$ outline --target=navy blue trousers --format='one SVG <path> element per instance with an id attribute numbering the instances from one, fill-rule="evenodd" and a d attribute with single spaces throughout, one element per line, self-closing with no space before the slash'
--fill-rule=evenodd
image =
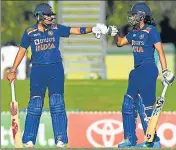
<path id="1" fill-rule="evenodd" d="M 43 98 L 44 98 L 47 87 L 48 87 L 49 95 L 50 98 L 50 95 L 55 94 L 64 93 L 64 71 L 62 63 L 60 61 L 60 63 L 44 65 L 36 65 L 32 66 L 30 78 L 30 97 L 36 96 L 40 96 Z"/>
<path id="2" fill-rule="evenodd" d="M 156 62 L 151 61 L 147 61 L 145 62 L 131 71 L 129 75 L 129 77 L 128 88 L 126 94 L 130 95 L 134 99 L 136 99 L 138 93 L 139 94 L 140 94 L 142 98 L 143 102 L 143 105 L 144 103 L 145 107 L 149 107 L 154 105 L 156 98 L 156 83 L 158 75 L 158 69 L 155 63 Z M 148 113 L 151 114 L 151 113 L 152 112 Z"/>

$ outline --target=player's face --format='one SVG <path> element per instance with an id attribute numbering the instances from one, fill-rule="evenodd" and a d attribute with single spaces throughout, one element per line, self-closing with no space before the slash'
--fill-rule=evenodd
<path id="1" fill-rule="evenodd" d="M 137 24 L 136 17 L 137 14 L 128 14 L 128 18 L 127 16 L 128 23 L 132 26 L 135 26 Z"/>
<path id="2" fill-rule="evenodd" d="M 46 24 L 52 24 L 53 18 L 51 15 L 44 15 L 44 19 L 45 17 L 44 22 Z"/>

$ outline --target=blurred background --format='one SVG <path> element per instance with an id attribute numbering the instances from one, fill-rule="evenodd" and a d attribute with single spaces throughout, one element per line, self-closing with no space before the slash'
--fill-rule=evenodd
<path id="1" fill-rule="evenodd" d="M 93 34 L 89 34 L 82 36 L 75 36 L 71 35 L 69 38 L 61 39 L 60 48 L 62 54 L 65 71 L 65 96 L 66 108 L 68 112 L 74 112 L 91 111 L 120 112 L 122 102 L 128 83 L 128 76 L 131 69 L 133 69 L 133 56 L 130 44 L 121 48 L 116 47 L 113 38 L 109 36 L 103 37 L 99 40 L 95 38 Z M 29 0 L 24 1 L 2 1 L 1 4 L 1 86 L 2 91 L 1 112 L 1 121 L 3 118 L 7 120 L 1 127 L 1 139 L 2 147 L 13 147 L 13 142 L 10 130 L 10 122 L 9 105 L 11 100 L 10 87 L 8 82 L 6 79 L 7 73 L 13 64 L 23 32 L 29 26 L 36 23 L 33 12 L 37 4 L 44 2 L 49 3 L 57 14 L 56 19 L 57 23 L 74 27 L 87 26 L 93 26 L 97 23 L 104 23 L 107 25 L 114 25 L 119 28 L 121 37 L 122 36 L 126 35 L 130 28 L 127 22 L 127 12 L 136 1 L 116 1 L 112 0 L 102 1 L 43 1 L 39 0 L 35 1 Z M 176 1 L 146 1 L 152 10 L 153 16 L 157 25 L 157 28 L 160 33 L 167 59 L 168 67 L 172 72 L 176 73 Z M 16 98 L 19 103 L 21 118 L 21 128 L 23 128 L 26 109 L 29 97 L 29 81 L 31 65 L 31 51 L 29 47 L 23 60 L 18 69 L 16 85 Z M 172 87 L 169 87 L 167 94 L 167 101 L 164 107 L 164 111 L 171 112 L 173 115 L 176 110 L 175 92 L 176 87 L 175 82 Z M 53 147 L 53 139 L 41 139 L 36 147 Z M 173 132 L 173 135 L 169 134 L 170 138 L 170 145 L 167 145 L 168 141 L 161 143 L 166 147 L 172 147 L 176 146 L 176 140 L 171 141 L 172 139 L 176 139 L 176 132 Z M 48 115 L 43 115 L 43 124 L 41 124 L 40 132 L 39 136 L 43 137 L 44 126 L 41 126 L 47 124 Z M 161 92 L 162 88 L 159 75 L 157 85 L 157 97 Z M 48 95 L 46 94 L 44 109 L 45 113 L 48 114 Z M 160 65 L 157 52 L 156 51 L 155 56 L 156 63 L 160 72 Z M 93 145 L 89 140 L 87 147 L 97 147 L 97 145 Z M 71 141 L 71 147 L 81 147 L 80 145 L 76 146 Z M 176 123 L 173 123 L 173 130 L 176 131 Z M 51 132 L 47 130 L 45 135 Z M 171 117 L 176 117 L 175 115 Z"/>

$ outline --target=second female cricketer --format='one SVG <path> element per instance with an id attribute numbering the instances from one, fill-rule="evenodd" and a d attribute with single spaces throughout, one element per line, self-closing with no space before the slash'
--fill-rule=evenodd
<path id="1" fill-rule="evenodd" d="M 137 144 L 137 138 L 135 130 L 136 128 L 136 123 L 137 111 L 138 111 L 141 121 L 143 127 L 144 133 L 146 133 L 148 121 L 151 115 L 153 110 L 153 106 L 155 102 L 156 86 L 156 82 L 158 75 L 158 69 L 155 63 L 154 55 L 155 49 L 158 53 L 162 69 L 163 82 L 164 82 L 170 85 L 173 83 L 175 77 L 172 72 L 167 69 L 167 65 L 165 55 L 161 41 L 160 36 L 155 26 L 154 19 L 152 18 L 152 14 L 150 9 L 148 5 L 144 2 L 139 2 L 134 4 L 131 9 L 128 13 L 128 23 L 132 26 L 133 30 L 123 37 L 121 37 L 117 34 L 115 37 L 115 42 L 118 47 L 121 47 L 129 43 L 133 46 L 132 47 L 134 58 L 134 69 L 130 72 L 127 91 L 124 97 L 122 108 L 122 113 L 124 133 L 124 141 L 118 145 L 119 148 L 136 147 L 145 147 L 160 148 L 161 146 L 159 138 L 156 133 L 153 142 L 145 142 L 141 144 Z"/>

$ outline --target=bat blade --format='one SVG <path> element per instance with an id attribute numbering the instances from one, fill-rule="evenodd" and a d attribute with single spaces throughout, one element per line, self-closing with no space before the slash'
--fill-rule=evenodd
<path id="1" fill-rule="evenodd" d="M 146 132 L 145 141 L 149 142 L 153 142 L 154 137 L 155 133 L 159 118 L 160 115 L 163 107 L 164 106 L 165 98 L 163 97 L 159 97 L 157 100 L 151 116 L 149 121 L 147 130 Z"/>
<path id="2" fill-rule="evenodd" d="M 22 139 L 20 128 L 20 122 L 19 115 L 18 102 L 14 101 L 13 100 L 10 104 L 11 117 L 12 133 L 14 141 L 15 148 L 23 148 Z"/>

